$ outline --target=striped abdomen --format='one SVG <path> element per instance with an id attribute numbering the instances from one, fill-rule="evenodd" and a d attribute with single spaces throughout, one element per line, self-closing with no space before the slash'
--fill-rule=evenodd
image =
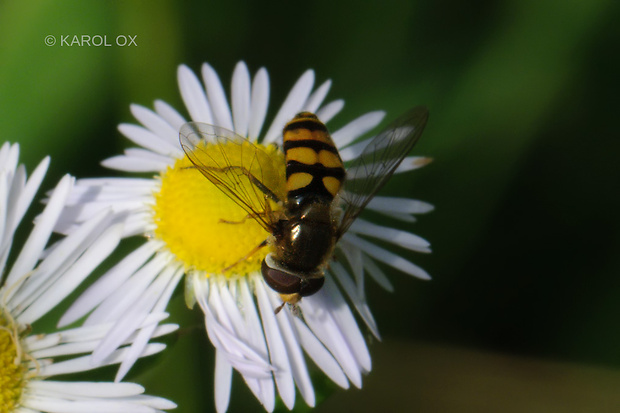
<path id="1" fill-rule="evenodd" d="M 337 149 L 326 127 L 314 114 L 307 112 L 301 112 L 285 126 L 283 133 L 283 149 L 286 159 L 286 172 L 288 200 L 300 204 L 308 200 L 327 202 L 331 202 L 341 188 L 345 175 L 345 170 Z"/>

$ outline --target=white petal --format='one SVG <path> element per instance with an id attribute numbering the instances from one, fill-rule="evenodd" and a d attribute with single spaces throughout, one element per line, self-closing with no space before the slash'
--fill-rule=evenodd
<path id="1" fill-rule="evenodd" d="M 134 308 L 142 306 L 147 315 L 163 311 L 167 305 L 174 290 L 183 275 L 183 269 L 180 267 L 175 270 L 171 269 L 172 276 L 168 279 L 164 271 L 154 283 L 153 283 L 145 295 L 136 304 Z M 158 325 L 154 323 L 148 326 L 140 328 L 134 340 L 133 338 L 129 351 L 123 360 L 115 377 L 115 381 L 121 381 L 130 369 L 141 356 L 149 341 L 153 337 Z M 136 314 L 135 318 L 143 319 L 144 317 L 132 308 L 131 313 Z M 132 329 L 132 325 L 127 329 Z M 111 330 L 110 335 L 114 332 Z"/>
<path id="2" fill-rule="evenodd" d="M 20 195 L 16 208 L 16 216 L 12 217 L 13 224 L 13 228 L 10 230 L 14 230 L 17 225 L 22 219 L 24 215 L 31 203 L 36 193 L 37 192 L 49 166 L 50 161 L 50 157 L 45 157 L 36 168 L 27 182 Z"/>
<path id="3" fill-rule="evenodd" d="M 83 356 L 85 357 L 72 358 L 68 360 L 60 361 L 56 361 L 52 364 L 41 366 L 38 375 L 43 377 L 65 374 L 88 371 L 98 367 L 93 365 L 91 356 Z M 114 352 L 111 356 L 106 359 L 106 365 L 111 365 L 120 363 L 123 359 L 126 353 L 126 349 L 121 349 Z M 150 343 L 147 347 L 142 355 L 144 357 L 163 351 L 166 346 L 160 343 Z"/>
<path id="4" fill-rule="evenodd" d="M 128 172 L 158 172 L 164 170 L 168 166 L 167 164 L 157 160 L 145 159 L 120 155 L 105 159 L 101 163 L 101 165 L 107 168 L 117 170 Z"/>
<path id="5" fill-rule="evenodd" d="M 151 283 L 164 269 L 169 264 L 170 258 L 167 254 L 159 254 L 155 255 L 151 260 L 130 276 L 132 277 L 123 283 L 123 288 L 116 289 L 113 294 L 108 296 L 85 321 L 85 325 L 91 325 L 109 321 L 114 321 L 122 319 L 128 310 L 147 289 Z"/>
<path id="6" fill-rule="evenodd" d="M 152 132 L 160 137 L 171 146 L 172 150 L 180 151 L 179 142 L 179 136 L 178 129 L 173 128 L 170 124 L 157 114 L 150 110 L 142 106 L 133 103 L 130 107 L 131 112 L 135 118 Z"/>
<path id="7" fill-rule="evenodd" d="M 248 282 L 240 279 L 238 284 L 232 280 L 224 285 L 221 281 L 213 284 L 218 284 L 213 288 L 218 288 L 221 301 L 218 311 L 225 311 L 231 318 L 231 320 L 235 326 L 235 330 L 241 339 L 245 342 L 265 360 L 268 360 L 268 355 L 267 348 L 254 302 L 248 288 Z M 274 400 L 274 388 L 273 379 L 270 374 L 264 378 L 254 377 L 244 373 L 243 377 L 250 389 L 267 410 L 273 410 Z M 238 289 L 243 297 L 233 298 L 233 292 L 236 295 Z M 242 306 L 237 307 L 240 299 L 244 302 Z M 217 306 L 213 306 L 215 311 Z M 243 308 L 242 312 L 238 311 Z"/>
<path id="8" fill-rule="evenodd" d="M 374 137 L 373 136 L 354 143 L 346 147 L 339 149 L 339 153 L 343 161 L 346 163 L 359 157 Z"/>
<path id="9" fill-rule="evenodd" d="M 342 159 L 346 162 L 357 158 L 365 151 L 369 144 L 373 142 L 375 136 L 373 136 L 356 142 L 346 147 L 339 150 Z M 376 144 L 373 145 L 369 154 L 372 154 L 376 152 L 380 149 L 385 148 L 390 141 L 385 139 Z M 399 136 L 405 136 L 414 128 L 407 126 L 403 126 L 396 129 L 400 132 Z M 430 161 L 424 161 L 427 163 Z"/>
<path id="10" fill-rule="evenodd" d="M 68 345 L 85 343 L 94 347 L 99 344 L 101 338 L 108 334 L 114 323 L 104 323 L 87 327 L 81 326 L 76 328 L 59 331 L 54 333 L 26 336 L 25 343 L 26 347 L 31 354 L 43 354 L 46 358 L 48 354 L 56 356 L 72 354 L 65 351 Z M 160 322 L 168 317 L 167 313 L 162 312 L 151 314 L 147 317 L 140 327 L 144 328 Z M 165 324 L 157 327 L 153 337 L 164 335 L 176 330 L 177 326 L 174 324 Z"/>
<path id="11" fill-rule="evenodd" d="M 72 338 L 66 337 L 65 332 L 68 331 L 70 335 L 76 336 L 79 334 L 74 332 L 79 329 L 61 331 L 58 333 L 47 335 L 52 337 L 45 344 L 46 346 L 36 351 L 32 346 L 28 345 L 28 351 L 31 356 L 38 359 L 59 357 L 80 354 L 91 353 L 99 344 L 102 338 L 107 336 L 113 325 L 107 322 L 103 327 Z M 123 347 L 127 352 L 121 365 L 129 360 L 133 363 L 137 359 L 133 359 L 133 353 L 137 353 L 137 358 L 141 357 L 147 344 L 142 346 L 143 341 L 142 336 L 148 334 L 146 341 L 151 338 L 158 337 L 172 332 L 178 330 L 178 325 L 172 324 L 166 324 L 159 326 L 156 324 L 169 316 L 165 313 L 151 313 L 142 323 L 138 332 L 130 335 L 122 344 L 124 345 L 131 344 L 131 347 Z M 39 346 L 44 345 L 40 342 L 33 343 Z M 158 316 L 156 319 L 152 316 Z M 52 339 L 57 340 L 54 343 Z"/>
<path id="12" fill-rule="evenodd" d="M 315 403 L 315 396 L 314 391 L 303 355 L 300 348 L 298 339 L 292 326 L 292 317 L 288 309 L 283 311 L 275 317 L 278 323 L 279 330 L 286 346 L 286 350 L 294 380 L 297 385 L 304 400 L 310 407 L 314 407 Z M 278 303 L 274 293 L 270 295 L 272 306 L 276 307 Z"/>
<path id="13" fill-rule="evenodd" d="M 207 95 L 214 118 L 214 125 L 223 127 L 229 130 L 233 130 L 232 116 L 231 118 L 230 108 L 221 82 L 215 70 L 208 64 L 204 63 L 202 66 L 202 74 L 206 88 Z"/>
<path id="14" fill-rule="evenodd" d="M 82 413 L 87 411 L 90 413 L 124 413 L 128 411 L 139 413 L 154 413 L 154 410 L 147 406 L 142 406 L 131 403 L 119 401 L 97 401 L 89 400 L 83 401 L 59 399 L 52 397 L 32 396 L 25 398 L 24 405 L 29 408 L 43 412 L 58 413 Z"/>
<path id="15" fill-rule="evenodd" d="M 248 138 L 253 141 L 256 141 L 261 132 L 267 111 L 269 100 L 269 78 L 265 68 L 260 68 L 256 74 L 252 85 L 249 126 L 248 133 Z"/>
<path id="16" fill-rule="evenodd" d="M 54 334 L 45 334 L 31 335 L 25 338 L 25 345 L 29 353 L 34 353 L 38 350 L 58 345 L 61 341 L 62 337 L 60 333 Z"/>
<path id="17" fill-rule="evenodd" d="M 312 94 L 308 99 L 306 103 L 303 108 L 303 110 L 313 113 L 316 112 L 325 98 L 331 87 L 332 82 L 328 79 L 314 92 Z"/>
<path id="18" fill-rule="evenodd" d="M 396 213 L 384 211 L 376 211 L 379 213 L 394 219 L 408 223 L 413 223 L 417 222 L 417 220 L 414 216 L 410 214 Z"/>
<path id="19" fill-rule="evenodd" d="M 71 343 L 66 343 L 62 342 L 58 345 L 42 349 L 43 350 L 33 350 L 29 349 L 29 355 L 38 359 L 49 358 L 72 355 L 89 353 L 92 352 L 98 343 L 97 339 L 92 341 L 83 341 Z"/>
<path id="20" fill-rule="evenodd" d="M 10 199 L 8 195 L 8 178 L 7 173 L 4 171 L 0 173 L 0 268 L 4 273 L 5 264 L 12 244 L 13 236 L 13 231 L 8 227 L 11 225 L 7 220 L 7 214 L 10 214 L 10 209 L 9 205 Z M 5 234 L 5 227 L 7 232 Z"/>
<path id="21" fill-rule="evenodd" d="M 252 346 L 263 354 L 267 355 L 268 351 L 260 319 L 258 315 L 255 302 L 247 281 L 239 281 L 240 298 L 248 334 L 248 339 Z M 271 376 L 265 379 L 256 379 L 246 378 L 249 387 L 268 412 L 273 411 L 275 404 L 275 392 L 273 379 Z"/>
<path id="22" fill-rule="evenodd" d="M 431 278 L 429 274 L 421 268 L 416 265 L 393 253 L 377 246 L 350 233 L 347 233 L 343 238 L 360 248 L 367 254 L 379 261 L 383 262 L 408 274 L 424 280 L 430 280 Z"/>
<path id="23" fill-rule="evenodd" d="M 303 322 L 299 318 L 295 318 L 294 321 L 299 337 L 300 343 L 313 362 L 335 383 L 342 388 L 349 389 L 349 383 L 339 364 L 324 346 Z"/>
<path id="24" fill-rule="evenodd" d="M 430 243 L 424 239 L 414 234 L 401 230 L 384 226 L 381 226 L 362 219 L 358 219 L 350 226 L 350 231 L 355 233 L 367 235 L 379 239 L 384 240 L 395 245 L 411 250 L 420 252 L 429 253 L 430 251 Z"/>
<path id="25" fill-rule="evenodd" d="M 38 217 L 35 226 L 23 247 L 5 281 L 5 285 L 13 285 L 20 278 L 33 269 L 48 239 L 61 212 L 69 192 L 73 184 L 73 178 L 66 174 L 56 187 L 43 213 Z M 8 293 L 7 300 L 12 294 Z"/>
<path id="26" fill-rule="evenodd" d="M 128 214 L 126 219 L 124 223 L 125 224 L 124 228 L 123 237 L 125 238 L 130 236 L 137 235 L 144 236 L 144 234 L 151 234 L 155 231 L 156 227 L 152 220 L 152 215 L 150 212 L 142 211 L 134 211 L 133 214 Z"/>
<path id="27" fill-rule="evenodd" d="M 185 124 L 187 122 L 184 117 L 179 114 L 174 108 L 165 102 L 161 100 L 156 100 L 154 103 L 155 110 L 177 133 L 176 138 L 178 142 L 178 132 L 184 123 Z"/>
<path id="28" fill-rule="evenodd" d="M 247 67 L 245 63 L 241 61 L 237 64 L 233 73 L 231 89 L 231 96 L 234 125 L 234 131 L 241 136 L 247 136 L 248 129 L 250 118 L 250 75 Z"/>
<path id="29" fill-rule="evenodd" d="M 306 323 L 314 334 L 325 346 L 331 353 L 338 362 L 344 372 L 351 381 L 356 387 L 360 388 L 362 383 L 360 367 L 351 349 L 347 340 L 333 316 L 334 308 L 336 302 L 332 300 L 327 291 L 327 286 L 324 286 L 320 291 L 309 297 L 305 297 L 299 305 L 303 312 Z M 348 308 L 341 300 L 338 304 L 343 305 Z"/>
<path id="30" fill-rule="evenodd" d="M 97 239 L 82 255 L 79 259 L 72 264 L 52 286 L 50 286 L 42 297 L 24 311 L 19 317 L 20 322 L 27 324 L 31 324 L 47 313 L 53 308 L 77 287 L 116 247 L 120 241 L 122 228 L 122 224 L 116 224 L 111 226 L 103 233 Z"/>
<path id="31" fill-rule="evenodd" d="M 338 245 L 339 249 L 343 252 L 353 272 L 355 279 L 357 287 L 358 293 L 357 295 L 362 298 L 364 297 L 364 282 L 363 259 L 363 255 L 360 249 L 348 243 L 344 242 L 340 242 Z"/>
<path id="32" fill-rule="evenodd" d="M 19 151 L 19 144 L 12 145 L 8 142 L 4 142 L 4 144 L 0 148 L 0 165 L 2 165 L 4 170 L 14 170 L 17 164 L 18 157 L 16 157 L 12 167 L 9 162 L 9 155 L 15 145 L 17 147 L 16 150 Z"/>
<path id="33" fill-rule="evenodd" d="M 394 172 L 396 174 L 403 173 L 420 168 L 431 162 L 432 158 L 412 157 L 406 157 L 396 168 Z M 347 169 L 347 173 L 350 176 L 355 176 L 357 180 L 368 176 L 366 172 L 369 171 L 376 171 L 381 162 L 369 163 Z M 362 153 L 359 149 L 369 143 L 367 139 L 357 144 L 347 148 L 343 149 L 344 155 L 341 154 L 343 161 L 347 162 L 358 157 Z"/>
<path id="34" fill-rule="evenodd" d="M 269 299 L 267 290 L 262 282 L 257 282 L 255 285 L 256 295 L 270 354 L 271 362 L 275 369 L 273 373 L 280 396 L 286 407 L 290 410 L 294 406 L 295 398 L 295 390 L 293 378 L 291 372 L 286 347 L 279 330 L 278 325 L 274 311 L 274 307 Z"/>
<path id="35" fill-rule="evenodd" d="M 28 383 L 29 388 L 73 396 L 94 397 L 126 397 L 143 393 L 144 389 L 141 385 L 133 383 L 85 382 L 71 382 L 67 381 L 61 382 L 47 380 L 41 381 L 34 380 Z"/>
<path id="36" fill-rule="evenodd" d="M 14 233 L 16 229 L 30 205 L 34 196 L 38 189 L 48 167 L 49 163 L 49 157 L 44 159 L 37 167 L 32 177 L 28 180 L 26 178 L 26 170 L 24 165 L 15 165 L 18 161 L 17 156 L 19 153 L 19 145 L 11 145 L 5 144 L 4 164 L 0 164 L 0 258 L 0 271 L 3 271 L 14 237 Z M 20 282 L 26 279 L 21 278 Z"/>
<path id="37" fill-rule="evenodd" d="M 232 330 L 244 341 L 248 341 L 247 339 L 248 333 L 246 329 L 243 317 L 236 303 L 236 300 L 232 296 L 225 279 L 219 277 L 211 282 L 211 296 L 210 305 L 214 310 L 219 321 L 228 328 Z"/>
<path id="38" fill-rule="evenodd" d="M 371 368 L 371 362 L 370 355 L 363 336 L 348 305 L 331 277 L 326 277 L 325 284 L 326 294 L 329 298 L 332 304 L 330 308 L 332 316 L 337 325 L 339 330 L 345 338 L 349 348 L 363 372 L 368 372 Z"/>
<path id="39" fill-rule="evenodd" d="M 153 179 L 147 178 L 130 178 L 126 177 L 118 178 L 109 177 L 107 178 L 83 178 L 78 180 L 74 189 L 75 190 L 82 187 L 102 187 L 102 190 L 115 191 L 133 191 L 137 189 L 142 191 L 152 187 L 153 183 Z"/>
<path id="40" fill-rule="evenodd" d="M 360 164 L 359 166 L 353 166 L 347 169 L 347 173 L 349 176 L 353 176 L 357 179 L 361 179 L 369 176 L 369 172 L 376 173 L 382 166 L 382 161 L 377 162 Z M 410 165 L 405 166 L 401 168 L 402 164 L 397 167 L 398 173 L 405 172 L 417 168 Z M 346 153 L 346 159 L 342 158 L 345 162 L 349 161 L 350 154 Z M 354 157 L 357 158 L 360 154 Z M 396 171 L 393 173 L 397 173 Z"/>
<path id="41" fill-rule="evenodd" d="M 94 405 L 118 399 L 127 403 L 126 409 L 133 411 L 133 405 L 128 404 L 149 406 L 150 407 L 160 409 L 172 409 L 176 407 L 174 403 L 162 398 L 142 395 L 144 388 L 138 384 L 132 383 L 86 382 L 53 381 L 49 380 L 32 380 L 27 383 L 27 389 L 25 393 L 35 393 L 37 397 L 41 396 L 68 400 L 88 400 Z"/>
<path id="42" fill-rule="evenodd" d="M 114 213 L 116 220 L 121 220 L 132 214 L 144 212 L 145 206 L 144 199 L 138 198 L 132 201 L 102 202 L 91 202 L 80 205 L 70 206 L 66 206 L 63 211 L 54 228 L 55 231 L 67 234 L 77 228 L 76 224 L 87 221 L 103 211 L 110 210 Z"/>
<path id="43" fill-rule="evenodd" d="M 191 69 L 184 65 L 180 65 L 178 69 L 177 76 L 180 90 L 183 100 L 192 120 L 196 122 L 203 122 L 209 124 L 213 124 L 213 116 L 203 88 L 198 78 Z"/>
<path id="44" fill-rule="evenodd" d="M 232 367 L 228 362 L 222 351 L 216 349 L 215 372 L 215 376 L 214 380 L 215 384 L 214 388 L 216 411 L 220 413 L 226 412 L 228 408 L 230 397 L 232 381 Z"/>
<path id="45" fill-rule="evenodd" d="M 337 262 L 333 262 L 330 266 L 330 272 L 335 275 L 341 285 L 349 298 L 364 321 L 375 337 L 380 340 L 380 337 L 376 323 L 372 314 L 364 297 L 359 295 L 358 292 L 357 286 L 349 276 L 343 266 Z"/>
<path id="46" fill-rule="evenodd" d="M 103 211 L 98 216 L 80 226 L 71 234 L 55 244 L 46 251 L 46 256 L 43 260 L 25 281 L 12 298 L 10 304 L 13 313 L 19 313 L 34 301 L 41 301 L 40 296 L 46 293 L 51 286 L 58 280 L 84 251 L 88 247 L 95 241 L 112 221 L 112 217 L 109 211 Z"/>
<path id="47" fill-rule="evenodd" d="M 166 399 L 160 397 L 156 397 L 145 395 L 137 395 L 131 397 L 130 401 L 134 403 L 138 403 L 156 409 L 153 413 L 163 413 L 162 409 L 163 410 L 175 409 L 177 406 L 176 404 Z"/>
<path id="48" fill-rule="evenodd" d="M 10 206 L 11 199 L 8 194 L 9 192 L 9 182 L 10 178 L 8 175 L 7 171 L 0 171 L 0 254 L 8 254 L 8 252 L 3 249 L 8 248 L 8 244 L 12 242 L 13 232 L 10 228 L 10 220 L 6 217 L 12 213 Z M 0 261 L 1 265 L 4 261 Z M 0 268 L 4 268 L 3 264 Z M 7 229 L 5 234 L 5 228 Z"/>
<path id="49" fill-rule="evenodd" d="M 393 292 L 394 288 L 393 286 L 385 274 L 374 262 L 370 257 L 364 255 L 363 258 L 364 266 L 371 278 L 372 278 L 383 288 L 389 292 Z"/>
<path id="50" fill-rule="evenodd" d="M 307 70 L 296 83 L 285 100 L 264 138 L 263 143 L 269 143 L 273 142 L 279 137 L 285 124 L 293 118 L 295 114 L 299 112 L 305 103 L 312 89 L 314 82 L 314 72 L 311 70 Z"/>
<path id="51" fill-rule="evenodd" d="M 7 142 L 3 145 L 2 160 L 2 166 L 5 171 L 14 171 L 17 166 L 19 158 L 19 153 L 20 149 L 19 144 L 15 144 L 11 145 Z"/>
<path id="52" fill-rule="evenodd" d="M 332 137 L 338 148 L 346 146 L 357 138 L 365 134 L 377 126 L 383 119 L 385 115 L 385 111 L 376 111 L 367 113 L 357 118 L 338 130 L 332 133 Z"/>
<path id="53" fill-rule="evenodd" d="M 21 208 L 19 200 L 26 185 L 26 170 L 24 165 L 19 164 L 15 171 L 10 171 L 4 170 L 0 171 L 4 185 L 3 196 L 4 202 L 8 203 L 8 209 L 3 212 L 5 223 L 8 231 L 3 237 L 12 238 L 12 235 L 19 222 L 15 222 L 18 216 L 23 216 L 30 204 L 25 205 L 25 208 Z"/>
<path id="54" fill-rule="evenodd" d="M 421 201 L 412 199 L 381 196 L 376 196 L 368 203 L 367 208 L 377 211 L 411 214 L 417 214 L 426 213 L 431 211 L 435 208 L 431 204 Z"/>
<path id="55" fill-rule="evenodd" d="M 129 148 L 124 151 L 125 156 L 128 158 L 134 158 L 138 160 L 144 160 L 156 162 L 160 165 L 162 165 L 162 170 L 165 170 L 167 166 L 172 166 L 177 159 L 183 156 L 183 153 L 179 145 L 179 148 L 175 149 L 175 153 L 170 155 L 164 155 L 158 154 L 148 150 L 141 148 Z"/>
<path id="56" fill-rule="evenodd" d="M 432 161 L 432 158 L 426 157 L 415 156 L 411 156 L 403 159 L 403 160 L 393 173 L 397 174 L 407 172 L 413 170 L 418 169 L 427 165 Z"/>
<path id="57" fill-rule="evenodd" d="M 150 150 L 156 153 L 167 156 L 173 156 L 179 152 L 179 148 L 156 134 L 143 127 L 132 124 L 123 123 L 118 126 L 118 130 L 131 141 L 146 149 Z"/>
<path id="58" fill-rule="evenodd" d="M 315 113 L 320 120 L 324 123 L 328 122 L 340 112 L 344 106 L 344 100 L 339 99 L 331 102 L 327 104 L 319 109 Z"/>
<path id="59" fill-rule="evenodd" d="M 210 288 L 213 280 L 194 275 L 192 281 L 194 285 L 195 296 L 205 315 L 205 324 L 209 338 L 217 349 L 223 351 L 229 363 L 243 375 L 248 377 L 264 379 L 270 377 L 272 369 L 265 355 L 251 347 L 249 343 L 243 340 L 232 327 L 228 311 L 239 313 L 238 309 L 229 308 L 225 310 L 219 296 L 219 291 L 218 287 Z"/>

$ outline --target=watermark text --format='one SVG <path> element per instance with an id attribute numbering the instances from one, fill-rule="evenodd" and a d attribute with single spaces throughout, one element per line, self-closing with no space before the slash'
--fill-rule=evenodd
<path id="1" fill-rule="evenodd" d="M 94 35 L 83 34 L 81 35 L 60 35 L 56 36 L 52 35 L 47 35 L 44 40 L 45 44 L 48 46 L 53 46 L 58 44 L 62 47 L 110 47 L 114 46 L 123 47 L 137 47 L 137 35 L 119 35 L 115 36 L 103 35 L 98 34 Z"/>

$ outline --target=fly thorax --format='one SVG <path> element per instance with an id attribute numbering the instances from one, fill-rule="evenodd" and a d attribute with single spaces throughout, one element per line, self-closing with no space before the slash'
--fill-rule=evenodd
<path id="1" fill-rule="evenodd" d="M 287 267 L 294 271 L 309 272 L 314 272 L 331 257 L 334 247 L 334 228 L 331 217 L 330 204 L 313 203 L 299 210 L 295 215 L 288 220 L 280 221 L 280 229 L 276 237 L 275 252 L 278 259 Z"/>

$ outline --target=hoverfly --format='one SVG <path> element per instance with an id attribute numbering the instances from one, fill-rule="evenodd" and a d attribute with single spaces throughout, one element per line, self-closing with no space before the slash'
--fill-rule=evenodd
<path id="1" fill-rule="evenodd" d="M 261 271 L 265 282 L 280 295 L 283 302 L 274 312 L 278 313 L 285 303 L 295 305 L 301 298 L 317 293 L 324 284 L 324 272 L 339 240 L 381 187 L 383 186 L 419 139 L 427 122 L 428 110 L 421 106 L 410 110 L 398 118 L 372 139 L 354 144 L 348 148 L 356 155 L 346 171 L 338 151 L 325 125 L 312 113 L 300 112 L 282 129 L 284 161 L 276 161 L 262 148 L 228 129 L 193 121 L 182 126 L 180 133 L 181 146 L 195 167 L 210 181 L 248 213 L 248 217 L 257 221 L 270 235 L 241 261 L 268 244 L 272 249 L 262 262 Z M 210 145 L 221 155 L 216 157 L 205 149 Z"/>

